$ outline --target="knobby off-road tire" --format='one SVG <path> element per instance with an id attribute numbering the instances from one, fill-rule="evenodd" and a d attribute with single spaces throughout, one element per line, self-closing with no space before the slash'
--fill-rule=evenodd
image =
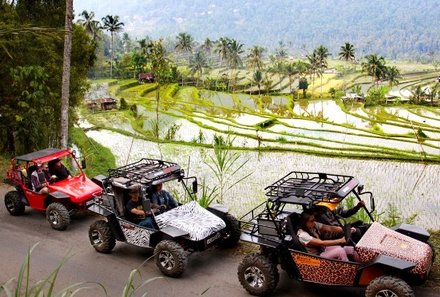
<path id="1" fill-rule="evenodd" d="M 241 233 L 237 219 L 230 214 L 226 214 L 224 218 L 222 219 L 225 221 L 226 225 L 225 232 L 223 235 L 222 239 L 219 244 L 221 245 L 219 246 L 226 248 L 230 248 L 234 247 L 238 244 L 241 234 Z"/>
<path id="2" fill-rule="evenodd" d="M 399 278 L 391 276 L 381 276 L 371 281 L 367 288 L 365 293 L 365 297 L 415 297 L 414 293 L 412 289 L 406 282 Z"/>
<path id="3" fill-rule="evenodd" d="M 167 240 L 163 240 L 157 244 L 154 250 L 154 254 L 155 262 L 160 271 L 165 275 L 171 277 L 178 277 L 182 275 L 185 269 L 187 257 L 185 252 L 183 248 L 177 243 L 173 241 Z"/>
<path id="4" fill-rule="evenodd" d="M 243 259 L 239 265 L 238 270 L 238 278 L 241 284 L 251 295 L 260 296 L 264 296 L 270 294 L 276 287 L 278 283 L 279 279 L 279 275 L 278 270 L 275 263 L 273 263 L 265 256 L 261 254 L 249 254 Z"/>
<path id="5" fill-rule="evenodd" d="M 16 191 L 11 191 L 7 193 L 6 193 L 4 201 L 5 202 L 5 206 L 9 213 L 14 216 L 18 216 L 23 214 L 25 210 L 25 205 L 21 200 L 19 193 Z"/>
<path id="6" fill-rule="evenodd" d="M 100 220 L 95 222 L 90 226 L 89 231 L 89 239 L 91 244 L 95 249 L 97 251 L 101 253 L 110 253 L 115 246 L 116 245 L 116 241 L 112 231 L 111 230 L 110 226 L 105 220 Z"/>
<path id="7" fill-rule="evenodd" d="M 49 204 L 46 210 L 46 217 L 52 228 L 60 231 L 65 230 L 70 223 L 70 216 L 69 212 L 63 204 L 56 202 L 53 203 Z"/>

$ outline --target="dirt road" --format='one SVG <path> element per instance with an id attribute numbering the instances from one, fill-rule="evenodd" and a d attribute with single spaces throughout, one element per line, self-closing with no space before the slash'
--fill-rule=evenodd
<path id="1" fill-rule="evenodd" d="M 29 248 L 39 242 L 32 255 L 31 262 L 31 277 L 33 281 L 43 279 L 56 268 L 66 255 L 70 256 L 66 263 L 62 266 L 57 283 L 57 289 L 64 288 L 72 284 L 85 281 L 98 283 L 104 286 L 108 296 L 114 297 L 122 295 L 122 290 L 132 269 L 140 267 L 141 275 L 136 276 L 136 284 L 158 277 L 162 277 L 153 281 L 142 288 L 136 296 L 140 296 L 147 291 L 149 296 L 176 296 L 180 297 L 199 296 L 211 296 L 250 297 L 238 283 L 236 272 L 238 264 L 242 256 L 235 250 L 212 249 L 201 253 L 195 253 L 189 256 L 187 269 L 182 277 L 178 279 L 163 277 L 156 267 L 152 260 L 142 263 L 152 255 L 152 251 L 118 243 L 111 254 L 98 254 L 91 246 L 88 239 L 88 227 L 97 218 L 89 214 L 85 214 L 76 216 L 67 230 L 62 232 L 51 229 L 43 214 L 27 208 L 25 215 L 20 217 L 10 216 L 4 208 L 3 197 L 7 190 L 6 186 L 0 184 L 0 243 L 0 285 L 14 277 L 17 277 L 20 267 Z M 273 296 L 292 296 L 293 291 L 298 296 L 363 296 L 363 290 L 348 288 L 335 288 L 307 285 L 288 279 L 285 274 L 281 271 L 281 280 Z M 105 292 L 97 285 L 88 283 L 89 289 L 76 296 L 106 296 Z M 440 288 L 421 288 L 416 290 L 416 296 L 421 297 L 440 296 Z"/>

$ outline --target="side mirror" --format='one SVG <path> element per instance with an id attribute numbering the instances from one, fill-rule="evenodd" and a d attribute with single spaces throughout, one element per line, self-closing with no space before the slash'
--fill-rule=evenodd
<path id="1" fill-rule="evenodd" d="M 195 181 L 193 181 L 192 185 L 192 189 L 193 193 L 197 193 L 198 191 L 198 184 L 196 179 Z"/>
<path id="2" fill-rule="evenodd" d="M 359 194 L 363 192 L 364 186 L 365 185 L 359 185 L 358 188 L 358 192 Z"/>
<path id="3" fill-rule="evenodd" d="M 82 169 L 86 169 L 87 165 L 86 166 L 86 161 L 87 160 L 83 159 L 81 161 L 81 167 Z"/>

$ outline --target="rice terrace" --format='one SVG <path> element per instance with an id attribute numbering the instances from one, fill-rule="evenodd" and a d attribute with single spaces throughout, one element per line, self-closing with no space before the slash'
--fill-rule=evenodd
<path id="1" fill-rule="evenodd" d="M 2 227 L 0 296 L 119 296 L 206 296 L 291 295 L 294 281 L 299 296 L 322 296 L 324 286 L 330 285 L 328 296 L 364 295 L 369 296 L 426 297 L 437 296 L 440 289 L 440 23 L 436 1 L 416 0 L 260 1 L 202 0 L 122 1 L 74 0 L 58 1 L 0 0 L 0 193 L 4 201 L 0 211 Z M 53 227 L 46 228 L 41 213 Z M 321 237 L 320 231 L 328 231 L 328 238 Z M 84 180 L 91 189 L 84 191 Z"/>

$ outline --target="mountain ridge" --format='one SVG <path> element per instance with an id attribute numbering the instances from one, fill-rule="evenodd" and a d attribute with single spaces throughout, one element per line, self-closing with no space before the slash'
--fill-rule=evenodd
<path id="1" fill-rule="evenodd" d="M 357 49 L 357 55 L 364 55 L 370 53 L 377 53 L 392 59 L 396 58 L 433 57 L 440 49 L 440 9 L 436 1 L 418 0 L 385 1 L 377 0 L 361 1 L 339 0 L 276 0 L 272 1 L 252 0 L 235 1 L 231 0 L 211 0 L 175 1 L 177 0 L 147 1 L 132 0 L 128 3 L 119 1 L 106 6 L 94 7 L 107 14 L 118 15 L 125 24 L 125 29 L 130 35 L 140 38 L 146 37 L 174 39 L 179 32 L 187 32 L 200 42 L 207 38 L 214 40 L 224 36 L 236 39 L 247 46 L 260 45 L 270 49 L 277 48 L 280 41 L 287 45 L 292 55 L 302 55 L 323 43 L 335 56 L 344 42 L 351 42 Z M 79 11 L 84 9 L 93 11 L 94 6 L 80 0 Z"/>

